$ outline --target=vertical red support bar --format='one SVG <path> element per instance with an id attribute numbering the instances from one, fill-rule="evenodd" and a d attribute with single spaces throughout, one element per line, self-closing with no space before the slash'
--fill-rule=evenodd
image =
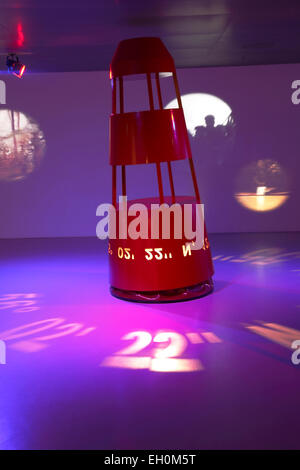
<path id="1" fill-rule="evenodd" d="M 119 85 L 120 101 L 120 113 L 123 113 L 124 111 L 124 101 L 123 84 L 123 77 L 119 77 Z"/>
<path id="2" fill-rule="evenodd" d="M 113 78 L 112 81 L 112 113 L 115 114 L 116 112 L 116 78 Z"/>
<path id="3" fill-rule="evenodd" d="M 193 159 L 192 158 L 188 158 L 192 177 L 195 193 L 197 203 L 199 204 L 201 203 L 200 198 L 199 190 L 198 187 L 197 180 L 194 167 Z"/>
<path id="4" fill-rule="evenodd" d="M 162 179 L 160 163 L 156 163 L 156 167 L 157 173 L 158 184 L 160 200 L 160 204 L 163 204 L 164 200 L 163 188 Z"/>
<path id="5" fill-rule="evenodd" d="M 171 162 L 168 161 L 167 163 L 168 169 L 169 179 L 171 192 L 172 198 L 172 203 L 175 203 L 176 200 L 175 195 L 174 185 L 172 171 Z"/>
<path id="6" fill-rule="evenodd" d="M 147 73 L 147 85 L 148 89 L 149 101 L 150 110 L 154 110 L 154 104 L 152 88 L 151 78 L 151 74 L 149 73 Z"/>
<path id="7" fill-rule="evenodd" d="M 116 167 L 114 164 L 112 167 L 112 203 L 115 208 L 116 208 L 117 193 L 116 190 L 116 175 L 117 177 L 116 171 Z"/>
<path id="8" fill-rule="evenodd" d="M 163 109 L 163 104 L 161 91 L 159 79 L 159 73 L 157 73 L 155 74 L 156 84 L 158 96 L 159 105 L 160 109 Z"/>
<path id="9" fill-rule="evenodd" d="M 124 165 L 122 165 L 122 195 L 125 196 L 126 196 L 126 166 Z"/>
<path id="10" fill-rule="evenodd" d="M 123 81 L 123 77 L 119 77 L 120 97 L 120 113 L 121 115 L 124 111 L 124 92 Z M 122 195 L 125 196 L 126 196 L 126 169 L 125 165 L 122 165 Z"/>
<path id="11" fill-rule="evenodd" d="M 170 186 L 172 197 L 172 203 L 175 203 L 175 195 L 173 178 L 172 171 L 171 162 L 167 162 L 169 178 Z M 163 109 L 163 104 L 161 90 L 159 79 L 159 73 L 156 73 L 155 75 L 156 83 L 158 98 L 159 105 L 160 109 Z"/>
<path id="12" fill-rule="evenodd" d="M 160 200 L 161 205 L 164 201 L 163 187 L 161 171 L 160 163 L 156 163 L 157 176 L 158 182 Z M 146 74 L 147 78 L 147 84 L 148 88 L 149 102 L 150 110 L 154 110 L 154 104 L 152 86 L 151 79 L 151 75 L 152 74 L 148 73 Z"/>
<path id="13" fill-rule="evenodd" d="M 177 100 L 179 108 L 182 108 L 181 96 L 180 94 L 178 81 L 176 71 L 173 72 L 173 77 L 175 89 Z"/>
<path id="14" fill-rule="evenodd" d="M 112 167 L 112 204 L 116 207 L 117 194 L 116 189 L 116 175 L 117 177 L 116 171 L 116 167 L 114 164 Z M 112 113 L 115 114 L 116 112 L 116 80 L 115 76 L 112 80 Z"/>

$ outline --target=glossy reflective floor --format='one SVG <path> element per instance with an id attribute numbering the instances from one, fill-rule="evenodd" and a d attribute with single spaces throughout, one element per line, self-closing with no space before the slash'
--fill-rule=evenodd
<path id="1" fill-rule="evenodd" d="M 150 305 L 125 302 L 110 296 L 104 242 L 92 239 L 14 240 L 0 242 L 0 339 L 4 340 L 0 351 L 0 382 L 0 449 L 160 449 L 299 448 L 300 423 L 299 410 L 300 365 L 292 364 L 292 342 L 300 339 L 300 234 L 235 234 L 210 236 L 215 265 L 215 292 L 207 297 L 183 303 Z"/>

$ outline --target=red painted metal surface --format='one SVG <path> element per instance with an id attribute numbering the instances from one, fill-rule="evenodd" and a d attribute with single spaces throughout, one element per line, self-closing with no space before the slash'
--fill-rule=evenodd
<path id="1" fill-rule="evenodd" d="M 200 196 L 184 116 L 174 62 L 169 53 L 159 38 L 136 38 L 120 42 L 113 58 L 110 69 L 110 78 L 112 82 L 112 114 L 110 118 L 110 163 L 112 167 L 112 200 L 118 215 L 117 169 L 119 165 L 122 170 L 122 195 L 126 196 L 126 165 L 145 164 L 145 178 L 147 178 L 147 164 L 156 163 L 158 199 L 152 198 L 141 201 L 149 208 L 152 203 L 166 203 L 170 204 L 200 203 Z M 208 238 L 205 229 L 204 242 L 201 249 L 193 250 L 185 244 L 192 241 L 184 238 L 176 239 L 171 235 L 170 239 L 130 239 L 111 239 L 109 244 L 110 276 L 111 291 L 113 295 L 128 300 L 151 302 L 159 302 L 183 300 L 199 297 L 211 292 L 213 288 L 212 276 L 213 268 Z M 124 106 L 124 96 L 123 77 L 132 74 L 145 74 L 146 88 L 148 90 L 149 110 L 126 113 Z M 195 199 L 176 195 L 171 162 L 182 159 L 188 159 Z M 159 72 L 171 72 L 174 83 L 178 105 L 176 109 L 163 109 L 163 100 L 160 84 Z M 171 198 L 165 195 L 161 167 L 161 162 L 167 162 Z M 155 109 L 154 92 L 156 92 L 159 109 Z M 149 211 L 149 227 L 151 215 Z"/>
<path id="2" fill-rule="evenodd" d="M 153 163 L 167 161 L 179 160 L 192 157 L 183 113 L 182 109 L 171 109 L 124 113 L 112 115 L 110 119 L 110 165 L 126 165 L 146 163 Z"/>
<path id="3" fill-rule="evenodd" d="M 174 239 L 171 232 L 171 239 L 150 239 L 141 239 L 133 240 L 129 238 L 125 240 L 116 239 L 109 242 L 110 282 L 111 286 L 124 290 L 145 292 L 170 290 L 182 288 L 186 286 L 194 286 L 210 279 L 213 274 L 213 268 L 207 235 L 205 230 L 203 247 L 198 250 L 191 249 L 191 240 L 187 240 L 184 236 L 180 239 Z M 133 201 L 131 203 L 142 203 L 149 209 L 151 204 L 160 204 L 158 199 L 151 198 Z M 195 199 L 190 197 L 180 197 L 177 202 L 181 205 L 191 203 L 195 204 Z M 151 233 L 151 218 L 149 210 L 148 226 Z M 171 206 L 170 197 L 165 201 Z M 128 217 L 128 225 L 133 218 L 133 217 Z M 117 210 L 117 221 L 119 214 Z"/>

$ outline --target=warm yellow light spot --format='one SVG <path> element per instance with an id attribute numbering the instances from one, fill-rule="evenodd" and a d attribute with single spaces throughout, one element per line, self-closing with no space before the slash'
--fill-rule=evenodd
<path id="1" fill-rule="evenodd" d="M 279 163 L 270 159 L 254 161 L 249 165 L 241 170 L 237 182 L 237 190 L 235 194 L 236 200 L 244 207 L 252 211 L 261 212 L 271 211 L 278 208 L 284 204 L 289 197 L 289 193 L 287 190 L 287 177 L 284 170 L 279 164 Z"/>
<path id="2" fill-rule="evenodd" d="M 153 343 L 165 343 L 169 342 L 170 343 L 162 348 L 158 348 L 153 355 L 157 358 L 163 359 L 168 358 L 181 356 L 184 352 L 188 345 L 187 340 L 184 335 L 174 332 L 159 332 L 153 339 Z"/>
<path id="3" fill-rule="evenodd" d="M 285 191 L 281 193 L 265 194 L 264 195 L 249 193 L 239 193 L 235 194 L 235 197 L 238 202 L 247 209 L 259 212 L 271 211 L 280 207 L 285 203 L 289 196 Z"/>
<path id="4" fill-rule="evenodd" d="M 249 330 L 271 341 L 281 345 L 287 348 L 291 348 L 292 342 L 300 338 L 300 331 L 292 328 L 286 327 L 280 324 L 264 322 L 262 326 L 256 325 L 252 325 L 245 327 Z"/>
<path id="5" fill-rule="evenodd" d="M 210 332 L 201 332 L 202 335 L 208 342 L 213 343 L 218 343 L 222 342 L 220 338 L 217 337 L 214 333 Z"/>
<path id="6" fill-rule="evenodd" d="M 106 358 L 105 358 L 101 365 L 103 367 L 123 368 L 130 369 L 149 369 L 151 362 L 151 357 L 132 357 L 114 356 L 110 356 Z"/>
<path id="7" fill-rule="evenodd" d="M 149 332 L 145 331 L 135 331 L 127 334 L 122 337 L 122 340 L 135 340 L 133 343 L 126 347 L 116 353 L 116 355 L 133 355 L 138 353 L 144 349 L 150 344 L 152 340 L 152 336 Z"/>
<path id="8" fill-rule="evenodd" d="M 170 358 L 161 358 L 159 359 L 152 359 L 150 369 L 151 371 L 160 372 L 186 372 L 199 371 L 205 369 L 199 359 L 192 359 Z"/>
<path id="9" fill-rule="evenodd" d="M 190 332 L 192 333 L 187 333 L 186 335 L 191 343 L 196 344 L 203 343 L 203 340 L 198 333 Z"/>

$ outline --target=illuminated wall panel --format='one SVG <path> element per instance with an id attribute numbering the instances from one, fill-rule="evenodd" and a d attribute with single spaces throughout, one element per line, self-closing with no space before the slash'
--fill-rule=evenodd
<path id="1" fill-rule="evenodd" d="M 300 64 L 285 65 L 189 69 L 177 70 L 183 102 L 191 96 L 188 112 L 189 136 L 207 224 L 211 232 L 268 231 L 300 230 L 299 206 L 300 202 L 300 188 L 298 182 L 300 171 L 299 146 L 300 104 L 292 103 L 292 83 L 300 77 Z M 28 170 L 24 178 L 0 178 L 0 238 L 23 237 L 94 236 L 97 222 L 96 209 L 100 203 L 109 202 L 111 197 L 111 183 L 107 166 L 108 152 L 108 116 L 111 111 L 111 90 L 107 71 L 83 73 L 26 74 L 21 81 L 4 74 L 0 77 L 6 84 L 6 105 L 0 105 L 0 111 L 6 109 L 15 110 L 32 119 L 42 133 L 45 144 L 33 172 Z M 131 199 L 152 195 L 154 170 L 149 164 L 149 179 L 141 179 L 142 170 L 138 165 L 129 169 L 127 176 Z M 190 181 L 183 161 L 175 161 L 174 166 L 174 183 L 181 194 L 190 194 Z M 143 82 L 124 81 L 124 88 L 133 110 L 139 108 L 143 95 Z M 164 78 L 161 82 L 165 108 L 176 98 L 171 78 Z M 272 166 L 281 170 L 271 180 Z M 162 168 L 162 175 L 167 182 L 167 175 Z M 5 172 L 0 162 L 0 174 Z"/>

